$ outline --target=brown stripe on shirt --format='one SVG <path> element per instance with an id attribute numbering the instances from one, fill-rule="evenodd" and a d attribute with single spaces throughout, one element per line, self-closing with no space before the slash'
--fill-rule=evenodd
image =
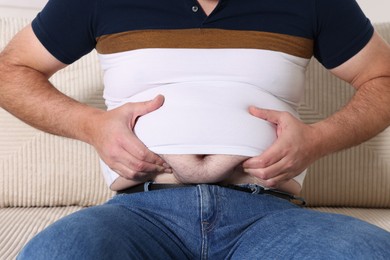
<path id="1" fill-rule="evenodd" d="M 277 51 L 304 58 L 310 58 L 313 54 L 313 40 L 301 37 L 276 33 L 252 31 L 225 30 L 219 29 L 175 29 L 173 30 L 142 30 L 130 31 L 101 36 L 97 38 L 97 51 L 102 54 L 110 54 L 146 48 L 184 48 L 201 49 L 224 48 L 259 49 Z"/>

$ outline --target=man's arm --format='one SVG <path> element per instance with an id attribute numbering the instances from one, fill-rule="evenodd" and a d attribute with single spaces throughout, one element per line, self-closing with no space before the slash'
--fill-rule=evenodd
<path id="1" fill-rule="evenodd" d="M 32 30 L 30 25 L 17 34 L 0 55 L 0 106 L 27 123 L 39 129 L 53 134 L 81 140 L 94 146 L 101 157 L 110 167 L 124 177 L 136 180 L 143 180 L 151 177 L 147 172 L 154 173 L 164 171 L 163 160 L 158 156 L 148 150 L 136 137 L 132 131 L 136 119 L 140 116 L 159 108 L 163 103 L 163 97 L 159 96 L 153 101 L 129 104 L 108 112 L 82 104 L 58 91 L 48 80 L 54 73 L 66 66 L 50 54 L 39 41 Z"/>
<path id="2" fill-rule="evenodd" d="M 244 162 L 243 166 L 248 173 L 261 179 L 267 180 L 266 184 L 272 187 L 276 187 L 281 183 L 296 176 L 316 160 L 331 153 L 357 145 L 373 137 L 390 125 L 390 48 L 376 32 L 369 43 L 356 55 L 341 65 L 331 70 L 335 75 L 348 82 L 357 89 L 352 99 L 339 111 L 322 121 L 309 125 L 304 124 L 287 113 L 267 110 L 251 107 L 250 111 L 253 115 L 276 124 L 278 138 L 274 144 L 260 156 L 252 158 Z"/>

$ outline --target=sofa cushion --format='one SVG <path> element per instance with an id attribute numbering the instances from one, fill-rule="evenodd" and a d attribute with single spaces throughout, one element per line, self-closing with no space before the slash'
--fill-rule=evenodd
<path id="1" fill-rule="evenodd" d="M 370 223 L 382 228 L 390 232 L 390 209 L 383 209 L 361 208 L 347 208 L 324 207 L 320 207 L 312 209 L 323 212 L 340 214 L 354 217 Z"/>

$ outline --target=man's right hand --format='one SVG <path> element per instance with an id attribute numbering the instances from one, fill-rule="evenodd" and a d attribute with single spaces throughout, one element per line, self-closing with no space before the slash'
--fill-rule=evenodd
<path id="1" fill-rule="evenodd" d="M 94 118 L 91 118 L 91 123 L 90 127 L 91 135 L 90 143 L 94 146 L 101 158 L 110 168 L 121 176 L 129 180 L 138 181 L 146 181 L 152 179 L 157 173 L 172 173 L 168 165 L 157 155 L 149 150 L 138 138 L 133 131 L 137 118 L 160 108 L 164 102 L 164 96 L 158 96 L 152 100 L 135 103 L 128 103 L 109 111 L 97 114 Z"/>

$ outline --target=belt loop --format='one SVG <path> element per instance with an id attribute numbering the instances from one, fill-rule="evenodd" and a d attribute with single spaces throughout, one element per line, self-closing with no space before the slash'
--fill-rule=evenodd
<path id="1" fill-rule="evenodd" d="M 252 194 L 260 194 L 262 192 L 263 188 L 261 186 L 254 184 L 250 184 L 249 186 L 250 190 L 251 188 Z"/>
<path id="2" fill-rule="evenodd" d="M 145 182 L 144 185 L 144 191 L 146 192 L 150 191 L 150 185 L 154 182 L 149 181 L 147 182 Z"/>

